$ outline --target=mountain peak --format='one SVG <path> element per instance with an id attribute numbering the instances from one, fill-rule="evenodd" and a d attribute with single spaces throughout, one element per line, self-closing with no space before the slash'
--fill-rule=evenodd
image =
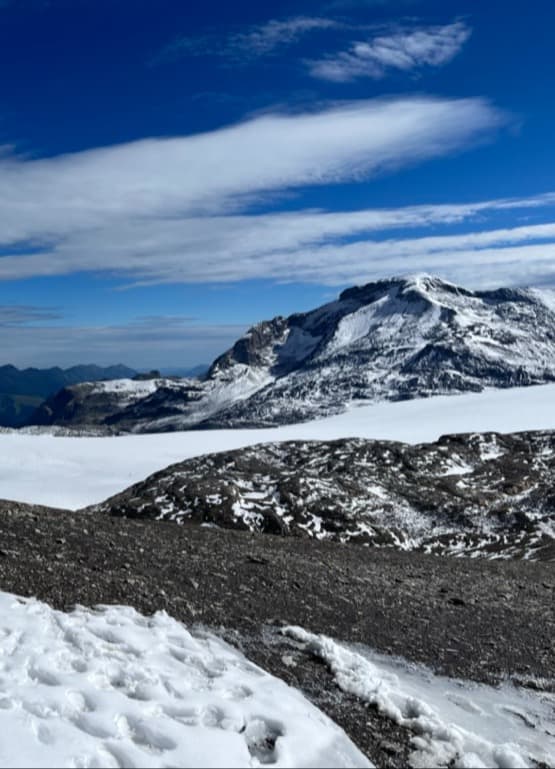
<path id="1" fill-rule="evenodd" d="M 398 276 L 347 289 L 336 300 L 311 311 L 265 321 L 254 326 L 232 348 L 214 362 L 204 381 L 161 386 L 146 398 L 136 391 L 119 413 L 112 413 L 106 423 L 148 430 L 181 429 L 189 427 L 260 426 L 301 421 L 342 411 L 354 402 L 404 399 L 543 383 L 555 381 L 555 303 L 547 301 L 540 292 L 506 289 L 473 292 L 426 273 Z"/>
<path id="2" fill-rule="evenodd" d="M 369 302 L 393 290 L 400 294 L 405 295 L 411 291 L 427 297 L 431 294 L 441 292 L 452 294 L 471 295 L 471 292 L 441 278 L 427 273 L 409 273 L 382 279 L 346 289 L 339 296 L 339 301 L 352 300 L 365 301 Z"/>
<path id="3" fill-rule="evenodd" d="M 414 273 L 399 277 L 397 280 L 407 288 L 417 290 L 423 293 L 440 290 L 443 291 L 453 292 L 454 290 L 458 292 L 462 290 L 458 286 L 439 277 L 426 273 Z"/>
<path id="4" fill-rule="evenodd" d="M 359 286 L 354 286 L 342 291 L 339 297 L 340 301 L 352 300 L 370 302 L 393 291 L 398 294 L 410 291 L 417 291 L 423 294 L 436 290 L 459 290 L 457 286 L 448 283 L 437 277 L 423 273 L 394 276 L 373 281 Z"/>

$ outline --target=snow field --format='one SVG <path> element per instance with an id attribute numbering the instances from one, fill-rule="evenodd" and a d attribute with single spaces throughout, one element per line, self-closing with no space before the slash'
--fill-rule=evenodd
<path id="1" fill-rule="evenodd" d="M 412 443 L 435 441 L 441 434 L 490 431 L 508 432 L 538 429 L 555 429 L 555 384 L 452 396 L 437 396 L 433 398 L 353 407 L 343 414 L 302 424 L 258 430 L 214 430 L 114 437 L 61 437 L 45 434 L 35 435 L 22 432 L 7 432 L 0 434 L 0 498 L 64 508 L 75 509 L 98 503 L 171 464 L 204 454 L 235 449 L 263 442 L 294 440 L 327 440 L 349 437 L 397 440 Z"/>
<path id="2" fill-rule="evenodd" d="M 167 386 L 168 380 L 159 379 L 143 380 L 135 380 L 126 378 L 124 379 L 108 380 L 94 383 L 94 387 L 95 391 L 110 393 L 128 393 L 131 399 L 138 399 L 149 395 L 155 392 L 160 385 Z"/>
<path id="3" fill-rule="evenodd" d="M 438 676 L 422 666 L 411 665 L 405 661 L 380 655 L 363 646 L 346 647 L 324 636 L 313 635 L 298 627 L 284 629 L 286 634 L 317 655 L 328 664 L 340 688 L 377 707 L 383 714 L 414 733 L 412 740 L 414 750 L 410 760 L 413 767 L 447 767 L 477 769 L 484 767 L 515 768 L 555 765 L 555 695 L 518 689 L 508 683 L 498 687 L 487 686 Z"/>
<path id="4" fill-rule="evenodd" d="M 80 608 L 67 615 L 41 603 L 0 592 L 0 767 L 254 767 L 269 764 L 275 767 L 367 767 L 372 766 L 337 726 L 307 701 L 300 693 L 261 670 L 225 643 L 208 634 L 192 634 L 162 611 L 149 619 L 126 607 L 102 607 L 95 611 Z"/>

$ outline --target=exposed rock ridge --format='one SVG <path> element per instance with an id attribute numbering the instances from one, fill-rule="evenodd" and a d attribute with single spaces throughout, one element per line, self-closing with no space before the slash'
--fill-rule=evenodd
<path id="1" fill-rule="evenodd" d="M 324 442 L 291 442 L 261 445 L 196 458 L 169 467 L 92 510 L 116 516 L 175 521 L 184 524 L 209 525 L 278 535 L 361 543 L 365 545 L 440 554 L 555 561 L 555 431 L 542 431 L 503 435 L 493 433 L 444 436 L 434 443 L 414 446 L 396 442 L 353 439 Z"/>

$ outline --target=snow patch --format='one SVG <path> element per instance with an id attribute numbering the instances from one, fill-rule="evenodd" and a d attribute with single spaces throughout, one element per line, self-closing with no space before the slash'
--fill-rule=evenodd
<path id="1" fill-rule="evenodd" d="M 159 766 L 232 767 L 271 765 L 277 767 L 371 767 L 341 729 L 294 690 L 248 661 L 244 656 L 214 636 L 199 632 L 193 635 L 163 612 L 148 618 L 127 607 L 101 607 L 95 611 L 80 608 L 67 615 L 39 602 L 0 593 L 0 674 L 2 682 L 0 717 L 2 725 L 0 765 L 15 767 L 82 767 Z"/>
<path id="2" fill-rule="evenodd" d="M 94 384 L 94 389 L 99 392 L 114 393 L 123 393 L 132 395 L 137 398 L 141 397 L 145 397 L 155 392 L 160 386 L 165 384 L 165 380 L 156 379 L 144 380 L 120 379 L 118 380 L 103 381 Z"/>
<path id="3" fill-rule="evenodd" d="M 441 474 L 445 476 L 458 475 L 465 475 L 473 472 L 473 467 L 467 463 L 464 462 L 455 456 L 451 459 L 445 462 L 443 467 L 445 471 Z"/>
<path id="4" fill-rule="evenodd" d="M 555 730 L 553 726 L 555 695 L 524 691 L 508 683 L 494 687 L 438 676 L 422 666 L 411 665 L 405 661 L 386 657 L 361 646 L 347 647 L 324 636 L 311 634 L 298 627 L 286 628 L 284 632 L 324 660 L 329 666 L 339 687 L 378 708 L 381 713 L 414 733 L 412 740 L 414 751 L 410 759 L 412 767 L 532 767 L 540 763 L 552 767 L 555 762 Z"/>

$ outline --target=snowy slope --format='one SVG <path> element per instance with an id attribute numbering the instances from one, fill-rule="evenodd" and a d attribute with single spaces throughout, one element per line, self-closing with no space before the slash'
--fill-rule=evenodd
<path id="1" fill-rule="evenodd" d="M 196 380 L 176 380 L 161 378 L 142 380 L 125 378 L 100 382 L 87 382 L 65 387 L 50 397 L 36 410 L 29 423 L 35 425 L 66 424 L 74 426 L 87 425 L 104 425 L 105 420 L 115 413 L 132 406 L 160 392 L 174 393 L 178 391 L 182 393 L 194 390 Z"/>
<path id="2" fill-rule="evenodd" d="M 415 444 L 437 440 L 442 434 L 491 431 L 504 433 L 527 430 L 555 429 L 555 384 L 535 387 L 488 391 L 483 393 L 447 396 L 353 408 L 343 414 L 302 424 L 259 430 L 221 430 L 94 438 L 76 438 L 0 430 L 0 497 L 56 507 L 76 509 L 100 502 L 173 463 L 212 452 L 231 450 L 258 443 L 291 440 L 329 440 L 351 437 L 397 440 Z"/>
<path id="3" fill-rule="evenodd" d="M 242 767 L 270 764 L 276 767 L 367 767 L 371 765 L 340 728 L 308 702 L 300 693 L 261 670 L 225 643 L 206 633 L 193 635 L 163 612 L 149 619 L 126 607 L 106 607 L 93 611 L 80 608 L 67 615 L 39 602 L 0 593 L 1 664 L 2 668 L 0 767 L 119 767 L 123 766 Z"/>
<path id="4" fill-rule="evenodd" d="M 295 363 L 285 375 L 277 367 L 275 381 L 242 404 L 237 404 L 210 421 L 211 425 L 257 425 L 299 421 L 308 417 L 340 412 L 354 400 L 392 400 L 480 390 L 489 387 L 506 387 L 553 381 L 555 377 L 555 302 L 548 292 L 501 289 L 497 291 L 471 292 L 428 276 L 384 281 L 344 291 L 337 303 L 304 316 L 293 316 L 289 323 L 301 323 L 303 329 L 318 339 L 308 355 Z M 315 322 L 314 316 L 329 315 L 325 323 Z"/>
<path id="5" fill-rule="evenodd" d="M 412 767 L 518 767 L 553 766 L 555 762 L 555 734 L 553 727 L 555 695 L 518 689 L 508 683 L 497 688 L 434 675 L 429 669 L 378 654 L 363 646 L 347 647 L 324 636 L 311 634 L 300 628 L 287 628 L 285 632 L 324 661 L 329 666 L 339 687 L 376 707 L 380 712 L 414 733 L 410 763 Z"/>
<path id="6" fill-rule="evenodd" d="M 204 380 L 158 381 L 155 390 L 140 397 L 122 383 L 120 397 L 94 385 L 68 389 L 40 408 L 35 423 L 102 427 L 108 430 L 143 432 L 186 429 L 193 426 L 220 427 L 257 427 L 288 424 L 344 411 L 352 402 L 395 400 L 544 383 L 555 381 L 555 299 L 547 291 L 506 289 L 472 292 L 428 276 L 384 280 L 344 291 L 339 299 L 310 312 L 263 322 L 252 328 L 231 349 L 214 362 Z"/>

